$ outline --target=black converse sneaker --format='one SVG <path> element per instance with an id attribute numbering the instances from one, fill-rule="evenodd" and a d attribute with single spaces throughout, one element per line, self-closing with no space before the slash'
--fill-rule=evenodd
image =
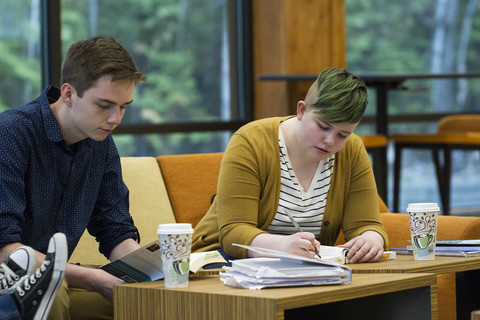
<path id="1" fill-rule="evenodd" d="M 25 278 L 20 285 L 16 287 L 16 291 L 10 295 L 16 302 L 23 319 L 41 320 L 46 319 L 57 292 L 64 277 L 68 254 L 66 238 L 63 233 L 56 233 L 50 240 L 46 256 L 42 265 L 35 274 Z"/>
<path id="2" fill-rule="evenodd" d="M 34 273 L 36 266 L 36 256 L 35 251 L 30 247 L 26 246 L 22 246 L 11 252 L 11 253 L 0 266 L 0 295 L 11 293 L 21 283 L 20 279 L 23 277 L 28 276 Z"/>

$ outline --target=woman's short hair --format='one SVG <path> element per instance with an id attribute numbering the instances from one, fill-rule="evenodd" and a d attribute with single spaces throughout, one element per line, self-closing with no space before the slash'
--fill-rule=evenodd
<path id="1" fill-rule="evenodd" d="M 344 69 L 330 68 L 321 72 L 316 80 L 307 93 L 305 100 L 308 108 L 313 108 L 322 120 L 329 123 L 356 123 L 360 121 L 364 113 L 368 103 L 367 90 L 365 83 L 357 76 Z"/>

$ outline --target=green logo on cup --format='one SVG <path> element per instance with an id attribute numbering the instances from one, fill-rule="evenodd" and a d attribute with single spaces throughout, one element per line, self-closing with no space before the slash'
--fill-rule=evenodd
<path id="1" fill-rule="evenodd" d="M 433 239 L 433 235 L 428 234 L 424 234 L 422 235 L 414 236 L 414 240 L 417 247 L 421 249 L 425 249 L 426 248 L 432 243 Z"/>
<path id="2" fill-rule="evenodd" d="M 174 261 L 173 264 L 174 269 L 178 274 L 182 275 L 186 275 L 189 271 L 189 259 L 182 259 L 184 260 Z"/>

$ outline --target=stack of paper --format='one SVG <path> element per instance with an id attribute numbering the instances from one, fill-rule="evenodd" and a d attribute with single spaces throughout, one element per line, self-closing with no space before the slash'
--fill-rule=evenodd
<path id="1" fill-rule="evenodd" d="M 471 247 L 480 247 L 480 239 L 467 239 L 463 240 L 437 240 L 436 243 L 437 246 L 452 246 Z"/>
<path id="2" fill-rule="evenodd" d="M 480 239 L 470 239 L 468 240 L 438 240 L 436 243 L 436 255 L 464 256 L 466 257 L 471 256 L 476 256 L 480 255 Z"/>
<path id="3" fill-rule="evenodd" d="M 268 287 L 294 286 L 317 285 L 346 284 L 351 283 L 352 271 L 347 266 L 332 262 L 318 259 L 312 259 L 272 250 L 264 249 L 248 246 L 241 246 L 243 247 L 271 257 L 263 258 L 240 259 L 232 261 L 232 267 L 223 267 L 228 271 L 220 273 L 221 279 L 226 285 L 236 287 L 254 289 L 260 289 Z"/>

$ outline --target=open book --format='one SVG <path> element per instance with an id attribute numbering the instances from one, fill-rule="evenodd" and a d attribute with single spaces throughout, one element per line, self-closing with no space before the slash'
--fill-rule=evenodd
<path id="1" fill-rule="evenodd" d="M 349 249 L 340 247 L 332 246 L 321 245 L 319 253 L 320 253 L 322 260 L 327 260 L 342 264 L 346 264 L 349 262 L 347 256 Z"/>
<path id="2" fill-rule="evenodd" d="M 163 279 L 164 275 L 162 265 L 159 242 L 156 240 L 122 257 L 100 267 L 103 270 L 127 282 L 145 282 Z M 226 263 L 226 261 L 218 251 L 192 253 L 190 256 L 189 270 L 194 273 L 204 266 L 215 263 Z"/>
<path id="3" fill-rule="evenodd" d="M 224 267 L 228 271 L 220 273 L 221 279 L 226 285 L 236 287 L 254 289 L 260 289 L 268 287 L 319 285 L 346 284 L 351 283 L 352 273 L 350 268 L 339 263 L 316 258 L 312 259 L 297 255 L 290 254 L 278 251 L 255 247 L 233 244 L 260 254 L 265 257 L 259 258 L 238 259 L 232 261 L 232 267 Z"/>
<path id="4" fill-rule="evenodd" d="M 326 260 L 342 264 L 348 264 L 349 260 L 347 256 L 349 249 L 341 247 L 335 246 L 331 246 L 321 245 L 319 252 L 321 256 L 321 260 Z M 389 251 L 385 251 L 380 261 L 387 260 L 391 260 L 396 258 L 396 253 Z"/>

